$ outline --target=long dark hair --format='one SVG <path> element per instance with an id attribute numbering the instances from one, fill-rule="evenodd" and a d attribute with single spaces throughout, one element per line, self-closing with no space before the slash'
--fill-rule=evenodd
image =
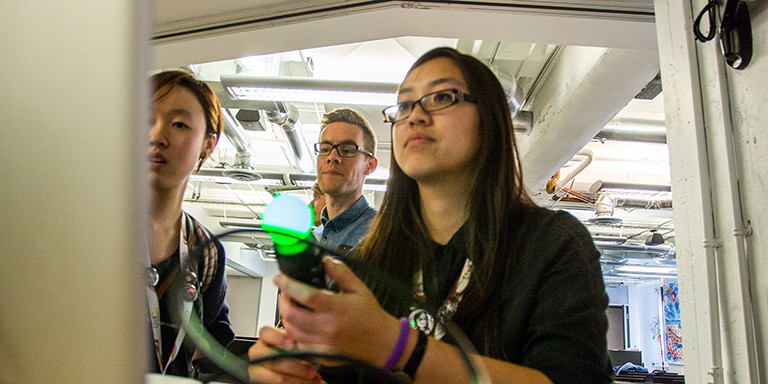
<path id="1" fill-rule="evenodd" d="M 459 326 L 470 323 L 481 325 L 477 321 L 483 322 L 485 346 L 477 346 L 481 353 L 502 358 L 503 352 L 493 342 L 500 331 L 499 305 L 495 305 L 493 293 L 499 291 L 506 265 L 514 255 L 514 250 L 510 249 L 510 240 L 504 236 L 515 207 L 534 204 L 522 186 L 522 172 L 515 143 L 510 110 L 502 86 L 492 71 L 478 59 L 449 48 L 437 48 L 426 53 L 415 62 L 408 73 L 427 62 L 440 58 L 451 59 L 460 70 L 468 86 L 468 92 L 476 98 L 479 117 L 479 147 L 477 157 L 478 170 L 474 185 L 469 186 L 472 198 L 469 204 L 466 241 L 458 245 L 474 263 L 475 271 L 454 320 Z M 403 172 L 392 154 L 391 172 L 380 210 L 373 222 L 369 234 L 359 245 L 359 256 L 410 286 L 414 274 L 435 252 L 421 215 L 418 184 Z M 386 309 L 397 316 L 407 311 L 409 303 L 404 303 L 401 296 L 391 295 L 386 286 L 372 278 L 366 278 Z"/>

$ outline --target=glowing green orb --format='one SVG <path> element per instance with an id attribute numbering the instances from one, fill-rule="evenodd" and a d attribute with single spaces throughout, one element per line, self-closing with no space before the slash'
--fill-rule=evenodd
<path id="1" fill-rule="evenodd" d="M 262 228 L 267 232 L 274 242 L 277 252 L 286 255 L 293 255 L 304 251 L 308 245 L 304 240 L 311 236 L 311 228 L 314 221 L 314 213 L 310 206 L 297 197 L 286 194 L 279 194 L 266 206 L 262 214 Z"/>

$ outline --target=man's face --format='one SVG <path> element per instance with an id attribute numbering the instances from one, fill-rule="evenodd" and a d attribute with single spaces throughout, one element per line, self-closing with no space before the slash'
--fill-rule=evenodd
<path id="1" fill-rule="evenodd" d="M 361 193 L 365 177 L 371 173 L 376 168 L 376 159 L 359 152 L 353 157 L 341 157 L 336 147 L 326 156 L 317 156 L 318 182 L 321 190 L 329 197 L 336 198 L 355 196 Z M 370 151 L 373 148 L 365 148 L 362 129 L 355 125 L 342 122 L 335 122 L 326 126 L 321 132 L 319 142 L 333 144 L 354 144 Z"/>

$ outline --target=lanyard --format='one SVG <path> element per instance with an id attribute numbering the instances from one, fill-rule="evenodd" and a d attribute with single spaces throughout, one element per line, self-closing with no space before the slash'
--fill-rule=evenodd
<path id="1" fill-rule="evenodd" d="M 464 292 L 469 282 L 473 269 L 473 263 L 467 258 L 462 269 L 462 271 L 446 298 L 437 312 L 437 323 L 431 314 L 426 310 L 416 306 L 412 307 L 409 317 L 411 324 L 424 333 L 428 335 L 434 333 L 434 337 L 439 340 L 446 334 L 444 324 L 448 323 L 456 312 L 459 304 L 463 297 Z M 423 270 L 420 269 L 415 275 L 414 279 L 415 285 L 415 290 L 414 294 L 418 302 L 422 302 L 426 301 L 426 295 L 424 290 L 423 277 Z"/>
<path id="2" fill-rule="evenodd" d="M 185 280 L 188 284 L 185 289 L 185 296 L 182 311 L 182 325 L 179 329 L 174 345 L 172 349 L 167 363 L 163 367 L 162 348 L 161 325 L 159 302 L 156 290 L 157 278 L 157 272 L 151 265 L 148 252 L 146 252 L 148 281 L 145 287 L 149 309 L 150 321 L 152 326 L 154 350 L 156 355 L 161 372 L 164 375 L 170 365 L 176 357 L 185 336 L 187 323 L 191 315 L 193 302 L 196 297 L 196 278 L 194 274 L 190 272 L 185 275 Z M 186 233 L 186 220 L 182 215 L 181 224 L 181 229 L 179 247 L 179 256 L 180 260 L 179 267 L 182 270 L 188 266 L 189 254 Z M 195 297 L 190 300 L 187 294 L 192 289 Z"/>

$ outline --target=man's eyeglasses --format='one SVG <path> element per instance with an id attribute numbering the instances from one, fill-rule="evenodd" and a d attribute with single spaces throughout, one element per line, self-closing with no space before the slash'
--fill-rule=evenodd
<path id="1" fill-rule="evenodd" d="M 352 143 L 347 143 L 333 144 L 325 142 L 321 142 L 319 143 L 315 143 L 314 146 L 315 154 L 319 156 L 328 156 L 335 147 L 339 156 L 348 158 L 355 157 L 358 152 L 362 153 L 371 157 L 374 155 L 369 151 Z"/>
<path id="2" fill-rule="evenodd" d="M 412 101 L 402 102 L 386 108 L 382 111 L 384 116 L 384 122 L 395 123 L 403 120 L 409 117 L 416 104 L 419 104 L 425 112 L 433 112 L 447 108 L 462 101 L 472 102 L 476 102 L 476 98 L 455 88 L 442 90 L 426 94 L 416 101 Z"/>

